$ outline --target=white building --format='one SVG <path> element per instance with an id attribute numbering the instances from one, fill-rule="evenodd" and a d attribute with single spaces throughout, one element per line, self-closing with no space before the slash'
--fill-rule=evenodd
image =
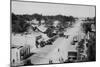
<path id="1" fill-rule="evenodd" d="M 55 22 L 54 20 L 53 26 L 56 27 L 57 27 L 57 25 L 61 22 L 57 20 Z"/>
<path id="2" fill-rule="evenodd" d="M 25 64 L 23 62 L 26 57 L 30 55 L 30 46 L 20 46 L 12 45 L 11 48 L 11 66 L 16 66 Z"/>

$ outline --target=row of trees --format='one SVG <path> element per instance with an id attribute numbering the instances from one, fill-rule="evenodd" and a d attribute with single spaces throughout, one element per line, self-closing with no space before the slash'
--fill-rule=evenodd
<path id="1" fill-rule="evenodd" d="M 12 32 L 17 33 L 22 33 L 26 31 L 28 29 L 26 28 L 30 26 L 30 24 L 25 21 L 30 21 L 34 19 L 38 19 L 36 20 L 39 21 L 43 19 L 45 20 L 45 24 L 48 26 L 52 25 L 54 20 L 57 20 L 61 22 L 61 26 L 59 27 L 63 27 L 62 26 L 66 28 L 67 26 L 68 28 L 68 23 L 66 22 L 71 22 L 69 23 L 75 22 L 75 18 L 72 16 L 56 15 L 57 16 L 44 16 L 40 14 L 36 14 L 28 15 L 27 14 L 23 15 L 17 15 L 13 13 L 12 13 L 11 17 L 12 21 L 11 25 L 12 23 Z"/>
<path id="2" fill-rule="evenodd" d="M 36 14 L 28 15 L 29 14 L 21 15 L 15 15 L 13 12 L 12 14 L 12 19 L 15 20 L 21 19 L 25 20 L 30 21 L 35 18 L 39 21 L 42 19 L 47 20 L 53 20 L 51 19 L 58 20 L 63 22 L 70 21 L 75 21 L 75 18 L 72 16 L 57 15 L 53 16 L 54 15 L 48 16 L 49 15 L 45 16 L 44 16 L 40 14 Z"/>
<path id="3" fill-rule="evenodd" d="M 96 59 L 96 30 L 94 31 L 92 31 L 92 29 L 91 25 L 94 25 L 96 27 L 96 17 L 92 17 L 94 18 L 87 18 L 85 19 L 85 23 L 82 24 L 83 30 L 87 36 L 88 35 L 89 35 L 89 39 L 87 39 L 87 43 L 88 42 L 86 45 L 88 49 L 87 51 L 88 59 L 86 60 L 91 61 L 95 61 Z M 95 29 L 96 29 L 97 28 L 95 28 Z"/>

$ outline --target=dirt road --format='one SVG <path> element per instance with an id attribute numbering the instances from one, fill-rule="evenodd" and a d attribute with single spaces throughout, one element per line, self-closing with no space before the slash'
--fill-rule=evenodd
<path id="1" fill-rule="evenodd" d="M 68 38 L 60 37 L 52 44 L 54 45 L 46 45 L 45 47 L 34 50 L 35 51 L 32 51 L 37 53 L 29 58 L 30 60 L 31 58 L 32 63 L 35 64 L 45 64 L 49 63 L 49 60 L 52 60 L 54 64 L 55 63 L 60 63 L 59 60 L 61 58 L 63 58 L 63 60 L 66 60 L 68 55 L 68 51 L 76 51 L 76 46 L 71 45 L 71 44 L 73 37 L 78 35 L 78 37 L 79 35 L 81 39 L 82 38 L 84 34 L 83 33 L 81 30 L 81 25 L 82 21 L 80 20 L 79 19 L 76 23 L 76 24 L 73 25 L 72 28 L 67 29 L 65 33 L 63 34 L 68 35 L 70 36 Z"/>

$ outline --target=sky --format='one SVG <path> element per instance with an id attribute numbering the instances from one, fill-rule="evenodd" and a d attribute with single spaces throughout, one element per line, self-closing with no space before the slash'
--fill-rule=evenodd
<path id="1" fill-rule="evenodd" d="M 82 17 L 94 17 L 95 15 L 95 7 L 94 6 L 90 6 L 76 5 L 71 5 L 65 4 L 67 5 L 63 4 L 58 4 L 46 3 L 32 2 L 24 2 L 16 1 L 12 1 L 11 12 L 15 13 L 16 14 L 32 14 L 36 13 L 44 15 L 58 15 L 59 14 L 67 16 Z"/>

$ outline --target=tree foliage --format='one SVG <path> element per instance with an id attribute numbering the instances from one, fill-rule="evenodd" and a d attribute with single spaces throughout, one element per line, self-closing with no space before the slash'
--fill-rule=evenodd
<path id="1" fill-rule="evenodd" d="M 40 14 L 35 13 L 35 14 L 30 15 L 26 14 L 22 15 L 17 15 L 13 13 L 12 12 L 11 17 L 12 23 L 11 21 L 12 27 L 12 32 L 17 33 L 22 33 L 26 31 L 28 26 L 30 26 L 30 24 L 25 21 L 30 21 L 34 19 L 35 19 L 40 22 L 42 18 L 43 19 L 45 20 L 45 25 L 48 27 L 52 26 L 54 21 L 57 20 L 61 22 L 60 27 L 63 28 L 64 26 L 64 28 L 68 27 L 68 23 L 66 22 L 71 22 L 69 23 L 75 22 L 75 18 L 72 16 L 56 15 L 54 16 L 44 16 Z"/>

